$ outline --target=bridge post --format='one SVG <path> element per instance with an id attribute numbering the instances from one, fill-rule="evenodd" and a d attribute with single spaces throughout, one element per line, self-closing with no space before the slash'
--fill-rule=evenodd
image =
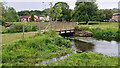
<path id="1" fill-rule="evenodd" d="M 65 35 L 67 33 L 66 29 L 65 31 Z"/>

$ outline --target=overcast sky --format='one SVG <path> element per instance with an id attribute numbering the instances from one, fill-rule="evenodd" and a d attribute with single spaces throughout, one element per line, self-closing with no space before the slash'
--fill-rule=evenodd
<path id="1" fill-rule="evenodd" d="M 67 2 L 70 7 L 70 9 L 74 9 L 76 0 L 2 0 L 2 2 L 7 2 L 7 6 L 9 6 L 14 7 L 16 11 L 27 10 L 42 10 L 46 8 L 49 8 L 49 2 L 53 2 L 53 4 L 59 1 Z M 107 9 L 118 8 L 118 3 L 120 0 L 97 0 L 97 2 L 96 2 L 98 6 L 99 9 Z"/>

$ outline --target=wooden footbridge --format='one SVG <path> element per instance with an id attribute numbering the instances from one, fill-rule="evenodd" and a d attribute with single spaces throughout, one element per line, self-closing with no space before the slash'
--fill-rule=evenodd
<path id="1" fill-rule="evenodd" d="M 59 34 L 63 34 L 74 33 L 75 31 L 74 26 L 75 28 L 76 24 L 75 22 L 71 23 L 73 22 L 65 23 L 57 22 L 59 23 L 49 23 L 45 29 L 40 31 L 43 32 L 50 30 L 49 29 L 49 27 L 52 31 L 53 30 L 59 33 Z"/>
<path id="2" fill-rule="evenodd" d="M 70 29 L 56 29 L 54 30 L 60 34 L 61 34 L 74 33 L 75 32 L 74 28 Z M 49 30 L 43 30 L 40 32 L 44 32 Z"/>

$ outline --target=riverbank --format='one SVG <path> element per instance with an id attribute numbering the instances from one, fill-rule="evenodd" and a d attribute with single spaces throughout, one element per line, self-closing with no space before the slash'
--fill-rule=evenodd
<path id="1" fill-rule="evenodd" d="M 5 66 L 45 66 L 43 65 L 50 66 L 91 66 L 105 66 L 104 64 L 111 66 L 108 64 L 113 64 L 111 65 L 116 66 L 118 65 L 117 61 L 118 61 L 117 57 L 110 57 L 102 55 L 98 53 L 91 53 L 87 52 L 79 53 L 74 53 L 75 49 L 71 48 L 73 44 L 71 44 L 70 40 L 65 39 L 60 36 L 54 31 L 49 31 L 42 33 L 38 33 L 34 35 L 29 37 L 29 38 L 22 39 L 18 41 L 14 42 L 16 43 L 9 44 L 2 46 L 2 65 Z M 52 62 L 48 62 L 52 60 L 55 60 Z M 92 62 L 90 62 L 94 60 L 96 61 Z"/>
<path id="2" fill-rule="evenodd" d="M 54 31 L 47 31 L 49 32 L 45 32 L 42 34 L 43 33 L 38 33 L 34 35 L 29 37 L 30 38 L 25 38 L 15 42 L 16 43 L 9 44 L 2 46 L 2 65 L 5 66 L 35 66 L 36 63 L 41 63 L 41 61 L 43 61 L 56 57 L 64 56 L 64 55 L 72 53 L 72 49 L 68 48 L 68 47 L 72 46 L 71 45 L 70 41 L 65 39 L 61 37 Z"/>
<path id="3" fill-rule="evenodd" d="M 47 66 L 118 66 L 119 65 L 118 62 L 118 57 L 113 57 L 103 56 L 102 54 L 96 53 L 91 53 L 93 52 L 89 53 L 91 52 L 87 53 L 83 52 L 85 53 L 82 53 L 78 54 L 80 53 L 74 54 L 72 54 L 69 56 L 64 60 L 59 60 L 56 62 L 52 62 L 47 64 Z"/>
<path id="4" fill-rule="evenodd" d="M 92 37 L 97 38 L 95 39 L 100 39 L 110 41 L 115 40 L 116 41 L 120 41 L 120 30 L 118 30 L 118 23 L 104 22 L 99 23 L 101 24 L 89 25 L 79 25 L 75 27 L 77 33 L 78 31 L 78 33 L 82 31 L 85 32 L 89 32 L 87 33 L 91 32 L 92 33 Z"/>

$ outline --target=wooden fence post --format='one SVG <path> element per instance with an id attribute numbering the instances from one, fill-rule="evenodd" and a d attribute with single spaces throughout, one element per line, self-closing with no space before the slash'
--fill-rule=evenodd
<path id="1" fill-rule="evenodd" d="M 23 39 L 24 37 L 24 24 L 23 26 Z"/>

